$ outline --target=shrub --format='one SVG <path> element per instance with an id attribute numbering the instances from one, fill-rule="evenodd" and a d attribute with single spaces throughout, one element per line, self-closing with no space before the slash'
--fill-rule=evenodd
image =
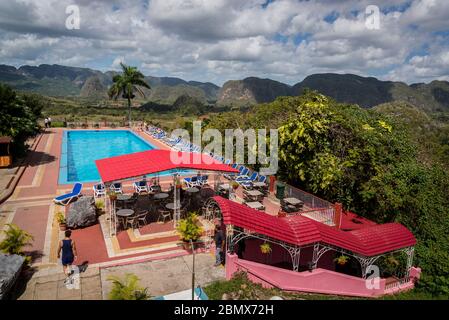
<path id="1" fill-rule="evenodd" d="M 6 235 L 5 239 L 0 243 L 0 250 L 7 254 L 14 254 L 23 255 L 23 248 L 30 245 L 33 239 L 32 235 L 25 231 L 21 229 L 15 224 L 7 224 L 8 229 L 4 232 Z"/>
<path id="2" fill-rule="evenodd" d="M 107 280 L 113 282 L 113 286 L 109 294 L 109 300 L 147 300 L 151 297 L 148 293 L 148 288 L 144 288 L 140 287 L 138 283 L 139 279 L 136 275 L 132 274 L 126 274 L 124 280 L 123 280 L 116 276 L 110 276 Z"/>
<path id="3" fill-rule="evenodd" d="M 181 235 L 182 240 L 185 241 L 197 241 L 201 236 L 203 232 L 203 228 L 197 224 L 199 223 L 197 214 L 194 212 L 190 212 L 186 219 L 181 219 L 177 228 L 177 230 Z"/>
<path id="4" fill-rule="evenodd" d="M 263 254 L 268 254 L 272 252 L 272 249 L 270 244 L 266 242 L 260 245 L 260 249 Z"/>
<path id="5" fill-rule="evenodd" d="M 63 212 L 59 212 L 56 214 L 56 218 L 59 224 L 64 224 L 66 223 L 66 219 L 64 214 Z"/>

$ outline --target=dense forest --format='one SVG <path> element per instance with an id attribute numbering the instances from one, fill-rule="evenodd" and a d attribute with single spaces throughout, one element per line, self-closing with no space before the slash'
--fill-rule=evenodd
<path id="1" fill-rule="evenodd" d="M 13 138 L 13 145 L 12 152 L 17 156 L 24 156 L 26 149 L 25 141 L 29 138 L 37 134 L 40 129 L 38 122 L 38 120 L 45 105 L 45 99 L 39 95 L 30 93 L 19 95 L 8 86 L 0 84 L 0 104 L 1 108 L 0 117 L 0 136 L 9 136 Z"/>
<path id="2" fill-rule="evenodd" d="M 207 127 L 222 130 L 229 128 L 279 128 L 279 178 L 300 188 L 309 191 L 333 202 L 342 202 L 345 208 L 380 223 L 397 221 L 405 225 L 413 232 L 417 239 L 415 264 L 422 268 L 423 274 L 417 290 L 429 295 L 444 297 L 449 295 L 449 222 L 448 212 L 449 204 L 449 126 L 444 122 L 439 122 L 407 103 L 392 103 L 371 109 L 363 109 L 356 105 L 342 104 L 316 92 L 307 91 L 300 97 L 278 97 L 274 102 L 257 105 L 247 112 L 234 111 L 211 117 Z"/>

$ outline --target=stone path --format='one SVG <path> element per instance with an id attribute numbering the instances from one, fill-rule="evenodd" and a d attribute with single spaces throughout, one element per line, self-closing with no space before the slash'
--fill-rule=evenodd
<path id="1" fill-rule="evenodd" d="M 124 277 L 128 273 L 136 274 L 140 280 L 139 284 L 143 287 L 147 287 L 149 294 L 153 297 L 177 292 L 191 288 L 191 277 L 192 255 L 163 260 L 158 260 L 126 265 L 103 268 L 95 267 L 89 267 L 80 274 L 80 282 L 79 289 L 68 289 L 64 283 L 64 277 L 61 266 L 43 269 L 35 273 L 27 283 L 25 289 L 18 299 L 23 300 L 94 300 L 107 299 L 112 283 L 107 280 L 110 276 Z M 196 280 L 196 286 L 203 286 L 216 280 L 221 280 L 225 278 L 225 271 L 223 267 L 213 267 L 214 257 L 209 253 L 196 254 L 195 262 Z"/>

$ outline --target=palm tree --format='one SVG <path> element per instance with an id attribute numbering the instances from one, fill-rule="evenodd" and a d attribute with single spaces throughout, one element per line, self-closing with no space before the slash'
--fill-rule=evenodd
<path id="1" fill-rule="evenodd" d="M 143 74 L 135 67 L 128 66 L 120 62 L 122 69 L 122 74 L 113 76 L 113 84 L 110 88 L 108 92 L 109 97 L 116 99 L 120 97 L 127 99 L 128 103 L 128 115 L 129 125 L 131 128 L 131 99 L 135 98 L 134 92 L 138 92 L 143 96 L 145 96 L 142 90 L 142 86 L 146 88 L 151 89 L 149 85 L 145 82 Z"/>

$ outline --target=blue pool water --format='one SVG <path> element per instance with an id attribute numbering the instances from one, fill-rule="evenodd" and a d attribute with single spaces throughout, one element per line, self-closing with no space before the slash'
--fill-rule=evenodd
<path id="1" fill-rule="evenodd" d="M 155 149 L 152 145 L 128 130 L 113 130 L 109 131 L 105 130 L 100 131 L 90 130 L 77 131 L 65 131 L 63 136 L 59 178 L 59 183 L 64 184 L 76 182 L 86 182 L 99 181 L 100 177 L 95 164 L 95 160 L 105 158 L 137 152 Z"/>

